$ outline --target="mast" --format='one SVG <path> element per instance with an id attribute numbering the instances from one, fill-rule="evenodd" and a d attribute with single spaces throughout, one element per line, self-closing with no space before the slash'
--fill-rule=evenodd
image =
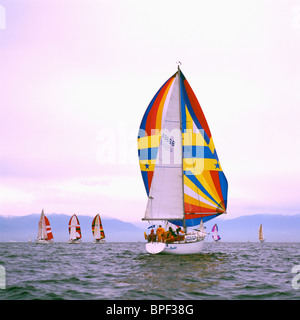
<path id="1" fill-rule="evenodd" d="M 183 154 L 182 135 L 182 122 L 181 103 L 181 90 L 180 81 L 181 81 L 180 74 L 180 68 L 181 62 L 179 61 L 177 62 L 178 68 L 178 79 L 179 105 L 180 124 L 180 129 L 181 135 L 180 139 L 181 143 L 182 157 L 181 165 L 182 181 L 182 187 L 183 199 L 182 203 L 183 207 L 183 225 L 184 231 L 186 234 L 187 229 L 186 227 L 185 214 L 184 195 L 184 183 L 183 164 Z"/>

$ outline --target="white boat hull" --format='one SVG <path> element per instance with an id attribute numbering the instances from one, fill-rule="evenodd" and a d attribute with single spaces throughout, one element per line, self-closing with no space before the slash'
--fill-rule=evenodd
<path id="1" fill-rule="evenodd" d="M 41 240 L 36 240 L 36 244 L 46 244 L 53 243 L 53 240 L 49 240 L 39 239 Z"/>
<path id="2" fill-rule="evenodd" d="M 93 243 L 98 244 L 104 243 L 107 241 L 105 239 L 101 239 L 99 240 L 94 240 Z"/>
<path id="3" fill-rule="evenodd" d="M 162 253 L 171 254 L 196 254 L 201 253 L 204 245 L 204 238 L 203 238 L 193 242 L 177 242 L 166 244 L 165 243 L 151 242 L 146 244 L 146 251 L 152 254 Z"/>
<path id="4" fill-rule="evenodd" d="M 82 242 L 81 239 L 77 239 L 73 240 L 72 239 L 67 242 L 70 244 L 80 244 Z"/>
<path id="5" fill-rule="evenodd" d="M 146 244 L 146 250 L 148 253 L 155 254 L 162 252 L 163 252 L 164 248 L 165 250 L 166 245 L 165 243 L 159 242 L 150 242 Z"/>

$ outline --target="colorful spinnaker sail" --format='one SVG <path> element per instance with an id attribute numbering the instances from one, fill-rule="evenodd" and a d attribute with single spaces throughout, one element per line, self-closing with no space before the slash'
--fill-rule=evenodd
<path id="1" fill-rule="evenodd" d="M 205 222 L 226 212 L 228 184 L 220 163 L 208 125 L 200 105 L 191 87 L 179 67 L 177 72 L 168 79 L 157 92 L 147 108 L 140 125 L 138 137 L 138 153 L 141 172 L 148 198 L 147 206 L 144 220 L 167 220 L 174 224 L 188 227 L 200 224 L 201 219 Z"/>
<path id="2" fill-rule="evenodd" d="M 52 242 L 53 240 L 53 234 L 51 228 L 50 223 L 48 219 L 44 214 L 44 210 L 42 210 L 41 216 L 39 221 L 38 234 L 37 241 L 47 241 Z"/>
<path id="3" fill-rule="evenodd" d="M 94 218 L 92 222 L 92 232 L 95 240 L 105 239 L 105 234 L 103 229 L 101 219 L 99 214 L 97 214 Z"/>
<path id="4" fill-rule="evenodd" d="M 77 240 L 81 239 L 81 230 L 80 226 L 79 221 L 76 215 L 75 214 L 70 218 L 69 225 L 69 230 L 70 240 Z"/>
<path id="5" fill-rule="evenodd" d="M 220 241 L 221 239 L 221 238 L 218 234 L 218 228 L 217 224 L 215 224 L 212 229 L 212 237 L 214 241 Z"/>

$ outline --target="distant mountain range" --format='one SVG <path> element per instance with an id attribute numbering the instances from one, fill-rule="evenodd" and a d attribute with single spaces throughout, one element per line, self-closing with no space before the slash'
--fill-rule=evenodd
<path id="1" fill-rule="evenodd" d="M 260 224 L 263 224 L 264 235 L 267 242 L 300 242 L 300 214 L 291 216 L 282 215 L 259 214 L 255 215 L 244 216 L 233 219 L 229 219 L 217 218 L 205 223 L 206 231 L 210 233 L 214 224 L 217 223 L 219 230 L 221 241 L 236 242 L 258 241 L 258 229 Z M 36 239 L 40 214 L 30 214 L 32 215 L 8 217 L 0 216 L 0 242 L 13 241 L 28 241 L 29 235 L 33 241 Z M 133 224 L 116 219 L 102 218 L 102 222 L 106 237 L 107 242 L 129 242 L 144 241 L 144 231 L 147 231 L 147 223 L 139 223 Z M 68 229 L 69 215 L 61 214 L 47 214 L 51 225 L 55 242 L 66 242 L 69 238 Z M 93 216 L 78 216 L 82 230 L 83 241 L 90 242 L 93 240 L 91 228 Z M 211 235 L 209 235 L 206 241 L 212 241 Z"/>

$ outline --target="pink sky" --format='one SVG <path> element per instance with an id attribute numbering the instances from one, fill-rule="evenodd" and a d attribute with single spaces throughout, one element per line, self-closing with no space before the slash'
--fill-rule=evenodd
<path id="1" fill-rule="evenodd" d="M 90 215 L 100 214 L 128 221 L 139 221 L 144 215 L 147 199 L 138 165 L 136 137 L 141 119 L 150 100 L 159 88 L 176 70 L 176 61 L 182 61 L 182 70 L 196 94 L 208 121 L 222 166 L 229 183 L 228 218 L 257 213 L 272 213 L 293 214 L 300 213 L 300 153 L 299 149 L 300 127 L 300 5 L 298 1 L 285 0 L 217 1 L 170 1 L 112 0 L 108 1 L 72 0 L 1 0 L 0 5 L 0 215 L 23 215 L 41 212 L 42 208 L 47 212 Z"/>

